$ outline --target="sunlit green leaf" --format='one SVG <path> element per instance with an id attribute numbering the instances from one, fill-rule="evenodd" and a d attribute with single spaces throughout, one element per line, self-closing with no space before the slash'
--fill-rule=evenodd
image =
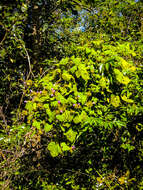
<path id="1" fill-rule="evenodd" d="M 60 145 L 62 149 L 62 151 L 69 151 L 70 149 L 70 147 L 64 142 L 63 141 Z"/>
<path id="2" fill-rule="evenodd" d="M 118 107 L 120 104 L 120 100 L 119 96 L 111 95 L 111 100 L 110 101 L 111 103 L 114 107 Z"/>
<path id="3" fill-rule="evenodd" d="M 50 152 L 51 156 L 54 157 L 55 157 L 62 153 L 61 149 L 58 143 L 54 142 L 50 142 L 48 145 L 48 147 L 47 147 Z"/>
<path id="4" fill-rule="evenodd" d="M 74 142 L 76 137 L 77 133 L 71 129 L 69 129 L 68 132 L 64 133 L 64 134 L 70 142 Z"/>
<path id="5" fill-rule="evenodd" d="M 45 132 L 49 132 L 53 127 L 53 125 L 49 125 L 47 122 L 44 126 L 44 128 Z"/>

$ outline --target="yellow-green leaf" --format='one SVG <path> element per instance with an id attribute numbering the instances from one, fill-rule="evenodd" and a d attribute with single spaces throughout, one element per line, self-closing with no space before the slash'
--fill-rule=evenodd
<path id="1" fill-rule="evenodd" d="M 78 133 L 75 132 L 71 129 L 69 129 L 68 132 L 64 133 L 64 134 L 70 142 L 71 142 L 75 141 L 76 135 Z"/>
<path id="2" fill-rule="evenodd" d="M 121 96 L 122 100 L 123 100 L 128 103 L 132 103 L 135 102 L 131 99 L 129 99 L 124 95 L 125 96 Z"/>
<path id="3" fill-rule="evenodd" d="M 44 129 L 47 133 L 48 132 L 53 128 L 53 126 L 47 123 L 46 123 L 44 127 Z"/>
<path id="4" fill-rule="evenodd" d="M 69 151 L 70 149 L 70 147 L 64 142 L 62 143 L 61 144 L 62 151 Z"/>
<path id="5" fill-rule="evenodd" d="M 130 79 L 126 76 L 123 75 L 118 69 L 114 69 L 114 72 L 116 76 L 116 78 L 118 81 L 119 82 L 126 85 L 130 82 Z"/>
<path id="6" fill-rule="evenodd" d="M 62 77 L 65 81 L 69 81 L 72 77 L 73 76 L 67 73 L 63 73 L 62 76 Z"/>
<path id="7" fill-rule="evenodd" d="M 51 156 L 54 157 L 58 156 L 61 152 L 62 153 L 61 149 L 58 143 L 52 142 L 51 141 L 48 145 L 48 147 L 47 147 L 50 152 Z"/>
<path id="8" fill-rule="evenodd" d="M 99 82 L 99 84 L 103 89 L 107 87 L 107 79 L 104 77 L 102 77 Z"/>
<path id="9" fill-rule="evenodd" d="M 120 100 L 119 96 L 111 95 L 111 102 L 110 100 L 111 104 L 115 107 L 118 107 L 120 104 Z"/>

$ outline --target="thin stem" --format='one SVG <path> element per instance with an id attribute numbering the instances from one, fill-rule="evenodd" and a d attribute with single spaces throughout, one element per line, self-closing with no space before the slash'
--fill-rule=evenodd
<path id="1" fill-rule="evenodd" d="M 29 72 L 27 76 L 27 80 L 30 76 L 31 73 L 33 77 L 35 77 L 32 71 L 31 64 L 30 57 L 26 48 L 25 45 L 22 44 L 23 47 L 25 51 L 27 58 L 29 66 Z"/>

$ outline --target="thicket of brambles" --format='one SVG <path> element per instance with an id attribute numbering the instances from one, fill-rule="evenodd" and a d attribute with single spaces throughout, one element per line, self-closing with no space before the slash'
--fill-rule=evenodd
<path id="1" fill-rule="evenodd" d="M 143 158 L 143 142 L 142 138 L 143 132 L 143 67 L 142 63 L 143 49 L 143 4 L 141 0 L 136 1 L 132 0 L 103 0 L 76 0 L 72 1 L 62 0 L 57 1 L 51 0 L 27 0 L 13 1 L 0 1 L 0 67 L 1 71 L 0 80 L 0 174 L 0 188 L 8 190 L 25 189 L 30 190 L 55 190 L 80 189 L 84 190 L 99 189 L 143 189 L 143 174 L 142 170 Z"/>

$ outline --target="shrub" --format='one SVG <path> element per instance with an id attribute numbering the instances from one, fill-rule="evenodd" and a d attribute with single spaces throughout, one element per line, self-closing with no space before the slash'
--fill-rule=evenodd
<path id="1" fill-rule="evenodd" d="M 106 189 L 104 188 L 115 189 L 119 187 L 126 188 L 133 187 L 135 182 L 139 187 L 142 179 L 141 176 L 142 148 L 141 138 L 142 132 L 143 101 L 142 96 L 142 78 L 141 76 L 142 66 L 135 64 L 132 60 L 137 56 L 134 50 L 134 46 L 129 43 L 116 43 L 112 44 L 102 40 L 95 40 L 76 47 L 75 52 L 71 57 L 65 57 L 58 63 L 43 77 L 34 81 L 30 80 L 27 81 L 27 98 L 25 107 L 20 115 L 23 119 L 19 126 L 13 126 L 11 133 L 14 139 L 23 149 L 24 153 L 18 157 L 20 165 L 18 169 L 19 173 L 13 175 L 14 183 L 19 183 L 22 185 L 27 181 L 31 180 L 27 186 L 37 189 L 41 187 L 45 189 L 53 182 L 54 185 L 50 186 L 51 189 L 69 188 L 74 189 L 98 189 Z M 18 182 L 20 174 L 26 177 Z M 32 174 L 35 170 L 37 171 L 33 180 Z M 12 134 L 17 133 L 16 138 Z M 60 185 L 56 186 L 57 180 Z"/>

